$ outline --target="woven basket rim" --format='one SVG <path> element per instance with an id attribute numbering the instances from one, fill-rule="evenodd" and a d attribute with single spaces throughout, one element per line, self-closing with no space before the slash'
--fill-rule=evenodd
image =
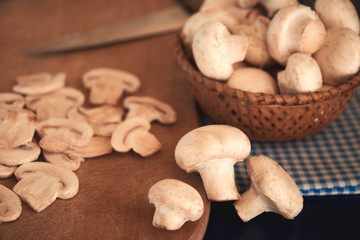
<path id="1" fill-rule="evenodd" d="M 344 94 L 357 87 L 360 83 L 360 71 L 355 76 L 336 87 L 333 87 L 326 91 L 306 93 L 292 94 L 276 94 L 254 93 L 231 88 L 226 84 L 226 81 L 218 81 L 205 76 L 197 70 L 195 66 L 191 63 L 186 55 L 182 41 L 179 35 L 175 44 L 175 55 L 181 68 L 194 80 L 203 85 L 210 91 L 218 92 L 220 94 L 240 100 L 243 104 L 256 105 L 271 105 L 294 106 L 315 103 L 323 101 L 327 101 Z"/>

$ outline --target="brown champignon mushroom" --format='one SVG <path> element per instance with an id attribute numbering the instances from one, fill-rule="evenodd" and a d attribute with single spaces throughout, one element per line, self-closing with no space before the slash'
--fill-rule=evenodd
<path id="1" fill-rule="evenodd" d="M 58 198 L 65 199 L 69 199 L 73 197 L 77 194 L 79 187 L 79 182 L 77 176 L 69 169 L 49 163 L 43 162 L 33 162 L 22 165 L 18 167 L 14 174 L 19 181 L 13 188 L 14 192 L 34 210 L 37 212 L 41 212 L 50 205 Z"/>
<path id="2" fill-rule="evenodd" d="M 37 124 L 36 131 L 40 135 L 41 139 L 39 143 L 40 147 L 47 151 L 54 152 L 61 152 L 65 151 L 74 146 L 79 147 L 85 146 L 90 140 L 93 136 L 93 129 L 87 123 L 74 120 L 70 119 L 56 118 L 50 118 Z"/>
<path id="3" fill-rule="evenodd" d="M 318 14 L 320 18 L 328 29 L 333 28 L 349 28 L 359 35 L 360 29 L 360 21 L 356 9 L 350 0 L 316 0 L 314 6 L 315 10 Z"/>
<path id="4" fill-rule="evenodd" d="M 76 106 L 80 106 L 84 103 L 85 99 L 84 94 L 78 90 L 74 88 L 69 87 L 65 87 L 56 91 L 46 94 L 26 96 L 25 101 L 26 107 L 36 112 L 38 121 L 42 121 L 51 118 L 66 118 L 68 112 L 71 107 Z"/>
<path id="5" fill-rule="evenodd" d="M 83 84 L 86 88 L 90 89 L 90 96 L 89 101 L 93 104 L 107 104 L 114 105 L 118 104 L 119 100 L 122 96 L 124 92 L 134 93 L 140 86 L 140 81 L 138 77 L 131 73 L 125 71 L 108 68 L 97 68 L 91 70 L 87 72 L 83 75 Z"/>
<path id="6" fill-rule="evenodd" d="M 161 149 L 162 145 L 154 135 L 149 132 L 151 125 L 148 121 L 140 117 L 133 117 L 135 118 L 128 119 L 119 124 L 113 133 L 111 137 L 111 145 L 116 151 L 121 152 L 127 152 L 132 149 L 137 153 L 144 157 L 149 156 L 153 154 Z"/>
<path id="7" fill-rule="evenodd" d="M 164 179 L 154 184 L 150 189 L 148 195 L 149 201 L 156 207 L 152 223 L 154 227 L 170 230 L 177 230 L 181 228 L 186 221 L 197 221 L 202 216 L 204 209 L 204 204 L 200 195 L 196 189 L 189 185 L 181 181 L 173 179 Z"/>
<path id="8" fill-rule="evenodd" d="M 17 84 L 13 86 L 13 91 L 19 93 L 27 95 L 36 95 L 49 93 L 60 89 L 65 86 L 65 81 L 66 77 L 65 73 L 59 73 L 53 75 L 49 73 L 42 72 L 42 73 L 33 74 L 24 76 L 20 76 L 15 79 Z"/>
<path id="9" fill-rule="evenodd" d="M 281 166 L 279 166 L 277 162 L 263 155 L 261 155 L 248 159 L 247 164 L 247 168 L 248 174 L 251 180 L 251 185 L 249 190 L 242 194 L 242 198 L 234 203 L 234 205 L 240 218 L 245 222 L 247 222 L 253 218 L 264 212 L 274 212 L 279 214 L 288 219 L 292 219 L 300 213 L 303 207 L 303 199 L 300 191 L 295 182 Z"/>
<path id="10" fill-rule="evenodd" d="M 3 222 L 7 222 L 14 221 L 19 218 L 22 212 L 22 207 L 20 198 L 12 191 L 6 187 L 0 184 L 0 224 Z"/>
<path id="11" fill-rule="evenodd" d="M 324 84 L 335 86 L 342 83 L 348 79 L 353 76 L 359 71 L 360 67 L 360 37 L 355 32 L 348 28 L 333 28 L 328 30 L 326 37 L 324 46 L 318 51 L 314 54 L 314 58 L 317 62 L 321 70 L 322 75 Z"/>
<path id="12" fill-rule="evenodd" d="M 232 88 L 250 92 L 258 93 L 259 92 L 271 94 L 275 94 L 279 92 L 276 80 L 267 72 L 259 68 L 249 67 L 245 67 L 236 69 L 227 82 L 227 85 Z"/>
<path id="13" fill-rule="evenodd" d="M 314 11 L 309 7 L 302 5 L 295 6 L 284 8 L 278 11 L 273 18 L 270 23 L 267 34 L 267 45 L 271 56 L 281 65 L 286 65 L 287 60 L 290 55 L 295 52 L 300 52 L 312 54 L 318 50 L 324 43 L 326 32 L 325 26 Z"/>
<path id="14" fill-rule="evenodd" d="M 277 78 L 280 91 L 281 94 L 291 94 L 313 92 L 318 91 L 322 86 L 322 76 L 321 71 L 318 64 L 309 54 L 301 53 L 293 53 L 288 59 L 285 70 L 278 72 Z"/>
<path id="15" fill-rule="evenodd" d="M 72 108 L 67 112 L 67 118 L 81 121 L 85 121 L 92 127 L 94 131 L 94 135 L 110 137 L 112 133 L 116 127 L 122 120 L 124 112 L 123 108 L 107 105 L 102 106 L 93 108 L 75 107 Z"/>
<path id="16" fill-rule="evenodd" d="M 233 64 L 243 61 L 245 57 L 248 46 L 248 38 L 243 36 L 235 35 L 231 35 L 223 23 L 216 21 L 209 21 L 202 25 L 195 33 L 192 45 L 193 54 L 197 66 L 202 74 L 210 78 L 217 80 L 224 81 L 228 79 L 234 71 Z"/>
<path id="17" fill-rule="evenodd" d="M 171 124 L 176 122 L 177 118 L 176 113 L 172 107 L 168 104 L 158 100 L 150 97 L 131 96 L 124 99 L 124 107 L 129 110 L 125 118 L 127 119 L 135 117 L 141 117 L 145 119 L 149 122 L 157 121 L 164 124 Z"/>
<path id="18" fill-rule="evenodd" d="M 201 176 L 207 195 L 208 199 L 214 201 L 220 201 L 235 200 L 241 198 L 235 185 L 234 166 L 236 162 L 242 161 L 250 154 L 250 142 L 247 136 L 240 130 L 234 127 L 223 125 L 209 125 L 194 129 L 183 136 L 178 143 L 175 150 L 175 158 L 178 166 L 188 172 L 199 172 Z"/>

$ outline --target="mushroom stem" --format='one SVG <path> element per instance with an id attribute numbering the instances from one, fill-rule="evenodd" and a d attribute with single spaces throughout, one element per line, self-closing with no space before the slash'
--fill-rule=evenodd
<path id="1" fill-rule="evenodd" d="M 268 209 L 269 209 L 269 204 L 266 198 L 262 195 L 257 193 L 253 186 L 251 186 L 249 190 L 243 193 L 242 192 L 241 198 L 240 200 L 235 202 L 234 205 L 240 218 L 241 218 L 243 222 L 247 222 L 253 218 L 259 215 Z"/>
<path id="2" fill-rule="evenodd" d="M 169 230 L 176 230 L 180 228 L 186 221 L 185 215 L 178 211 L 174 211 L 174 210 L 166 206 L 162 205 L 158 205 L 155 210 L 153 218 L 153 226 Z"/>
<path id="3" fill-rule="evenodd" d="M 235 184 L 234 167 L 234 159 L 219 159 L 212 161 L 206 163 L 200 164 L 195 169 L 200 173 L 207 195 L 208 199 L 211 201 L 225 201 L 241 199 Z"/>

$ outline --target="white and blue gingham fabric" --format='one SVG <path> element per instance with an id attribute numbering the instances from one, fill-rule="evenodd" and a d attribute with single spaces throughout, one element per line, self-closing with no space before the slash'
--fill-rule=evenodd
<path id="1" fill-rule="evenodd" d="M 281 143 L 268 143 L 252 142 L 252 150 L 251 155 L 255 156 L 263 154 L 277 161 L 294 179 L 304 196 L 311 195 L 360 194 L 360 88 L 358 88 L 352 99 L 341 115 L 332 123 L 320 132 L 309 137 L 296 141 Z M 250 185 L 250 181 L 247 175 L 246 164 L 247 161 L 235 164 L 235 172 L 237 187 L 241 193 L 248 189 Z"/>

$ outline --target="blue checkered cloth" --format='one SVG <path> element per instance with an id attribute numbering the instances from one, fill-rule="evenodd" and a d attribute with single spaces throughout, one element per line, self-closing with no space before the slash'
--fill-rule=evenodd
<path id="1" fill-rule="evenodd" d="M 263 154 L 277 161 L 294 179 L 304 196 L 313 195 L 360 194 L 360 88 L 358 88 L 351 101 L 341 115 L 332 123 L 320 132 L 309 137 L 296 141 L 281 143 L 268 143 L 252 142 L 252 150 L 251 155 L 257 156 Z M 250 185 L 250 181 L 247 175 L 246 162 L 247 161 L 235 164 L 235 169 L 236 183 L 240 193 L 248 189 Z"/>

